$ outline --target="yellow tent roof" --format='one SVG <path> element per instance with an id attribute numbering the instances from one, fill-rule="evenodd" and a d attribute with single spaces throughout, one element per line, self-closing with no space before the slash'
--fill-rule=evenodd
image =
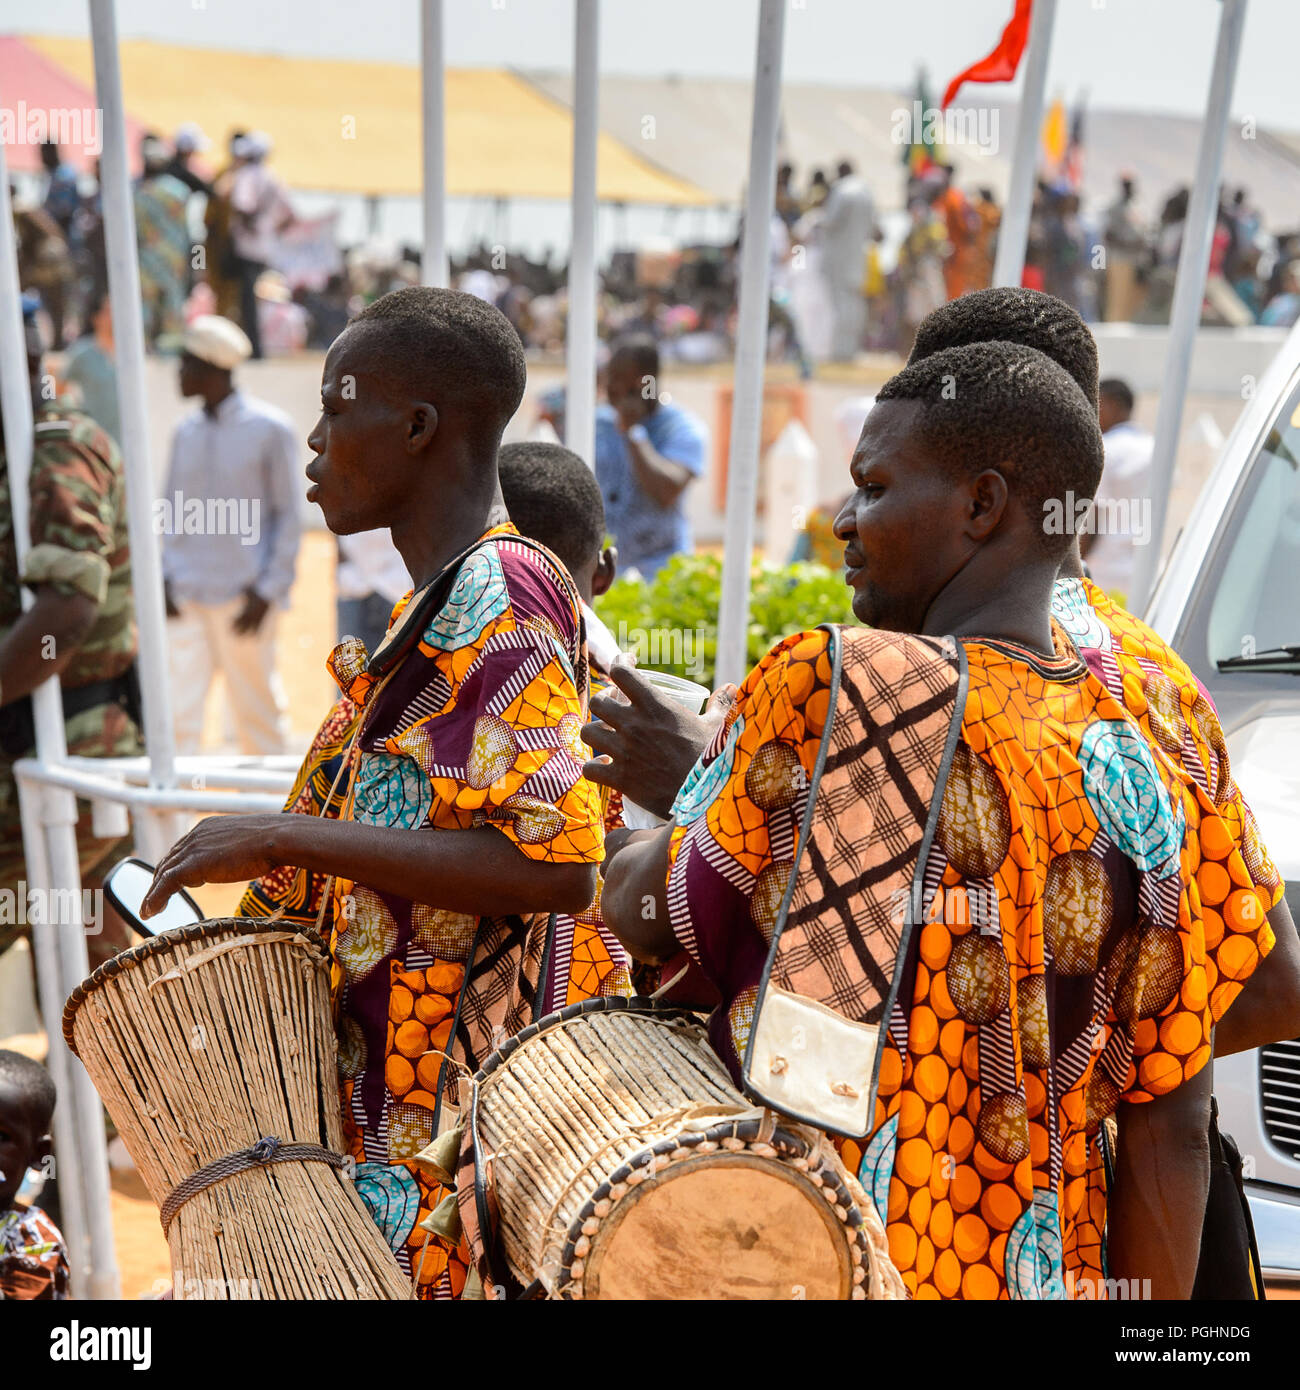
<path id="1" fill-rule="evenodd" d="M 186 120 L 198 123 L 216 144 L 233 127 L 264 130 L 273 138 L 272 166 L 290 187 L 341 193 L 411 195 L 421 190 L 421 75 L 418 67 L 387 63 L 298 58 L 128 40 L 118 45 L 127 113 L 166 136 Z M 507 71 L 451 68 L 446 73 L 446 180 L 448 195 L 567 199 L 571 193 L 572 113 Z M 657 168 L 603 132 L 598 144 L 598 194 L 605 201 L 702 206 L 717 201 L 703 190 Z M 88 40 L 25 36 L 25 41 L 93 90 L 93 63 Z"/>

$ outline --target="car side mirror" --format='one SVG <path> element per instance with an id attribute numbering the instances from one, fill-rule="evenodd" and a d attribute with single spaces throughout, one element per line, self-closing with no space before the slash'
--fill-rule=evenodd
<path id="1" fill-rule="evenodd" d="M 140 909 L 156 871 L 155 867 L 138 858 L 127 858 L 115 865 L 104 879 L 103 890 L 106 900 L 138 935 L 151 937 L 170 930 L 195 924 L 204 920 L 204 913 L 185 889 L 178 889 L 170 898 L 162 911 L 146 921 L 140 916 Z"/>

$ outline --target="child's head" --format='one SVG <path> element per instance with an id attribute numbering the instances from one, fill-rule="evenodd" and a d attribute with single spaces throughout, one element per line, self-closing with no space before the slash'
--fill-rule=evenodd
<path id="1" fill-rule="evenodd" d="M 567 566 L 585 603 L 608 590 L 616 571 L 616 549 L 604 546 L 605 515 L 600 488 L 592 472 L 578 455 L 558 444 L 539 442 L 521 442 L 502 446 L 497 457 L 502 495 L 512 521 L 522 534 L 548 547 Z"/>
<path id="2" fill-rule="evenodd" d="M 46 1068 L 18 1052 L 0 1050 L 0 1212 L 9 1208 L 28 1168 L 38 1165 L 50 1151 L 50 1125 L 56 1098 L 55 1088 Z"/>

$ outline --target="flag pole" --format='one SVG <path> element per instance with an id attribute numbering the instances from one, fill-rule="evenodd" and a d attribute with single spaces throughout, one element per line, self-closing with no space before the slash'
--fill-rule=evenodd
<path id="1" fill-rule="evenodd" d="M 1246 0 L 1220 0 L 1222 7 L 1217 42 L 1196 167 L 1179 256 L 1162 386 L 1159 401 L 1150 477 L 1151 524 L 1147 544 L 1139 548 L 1129 608 L 1141 613 L 1154 595 L 1176 459 L 1192 355 L 1204 297 L 1213 233 L 1217 217 L 1220 180 L 1234 81 L 1246 15 Z"/>
<path id="2" fill-rule="evenodd" d="M 1047 71 L 1057 0 L 1034 0 L 1024 64 L 1024 80 L 1013 148 L 1009 187 L 999 231 L 993 278 L 995 286 L 1019 286 L 1022 279 L 1038 162 L 1037 155 L 1045 101 Z"/>

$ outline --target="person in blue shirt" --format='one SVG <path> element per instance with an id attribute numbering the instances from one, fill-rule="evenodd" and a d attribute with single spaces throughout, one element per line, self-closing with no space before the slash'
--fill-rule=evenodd
<path id="1" fill-rule="evenodd" d="M 622 565 L 650 580 L 672 555 L 691 550 L 691 533 L 684 507 L 685 488 L 703 473 L 708 435 L 702 422 L 688 411 L 661 398 L 659 354 L 652 338 L 636 335 L 616 342 L 605 373 L 608 405 L 599 408 L 596 421 L 595 470 L 604 501 L 607 526 L 617 544 Z"/>

